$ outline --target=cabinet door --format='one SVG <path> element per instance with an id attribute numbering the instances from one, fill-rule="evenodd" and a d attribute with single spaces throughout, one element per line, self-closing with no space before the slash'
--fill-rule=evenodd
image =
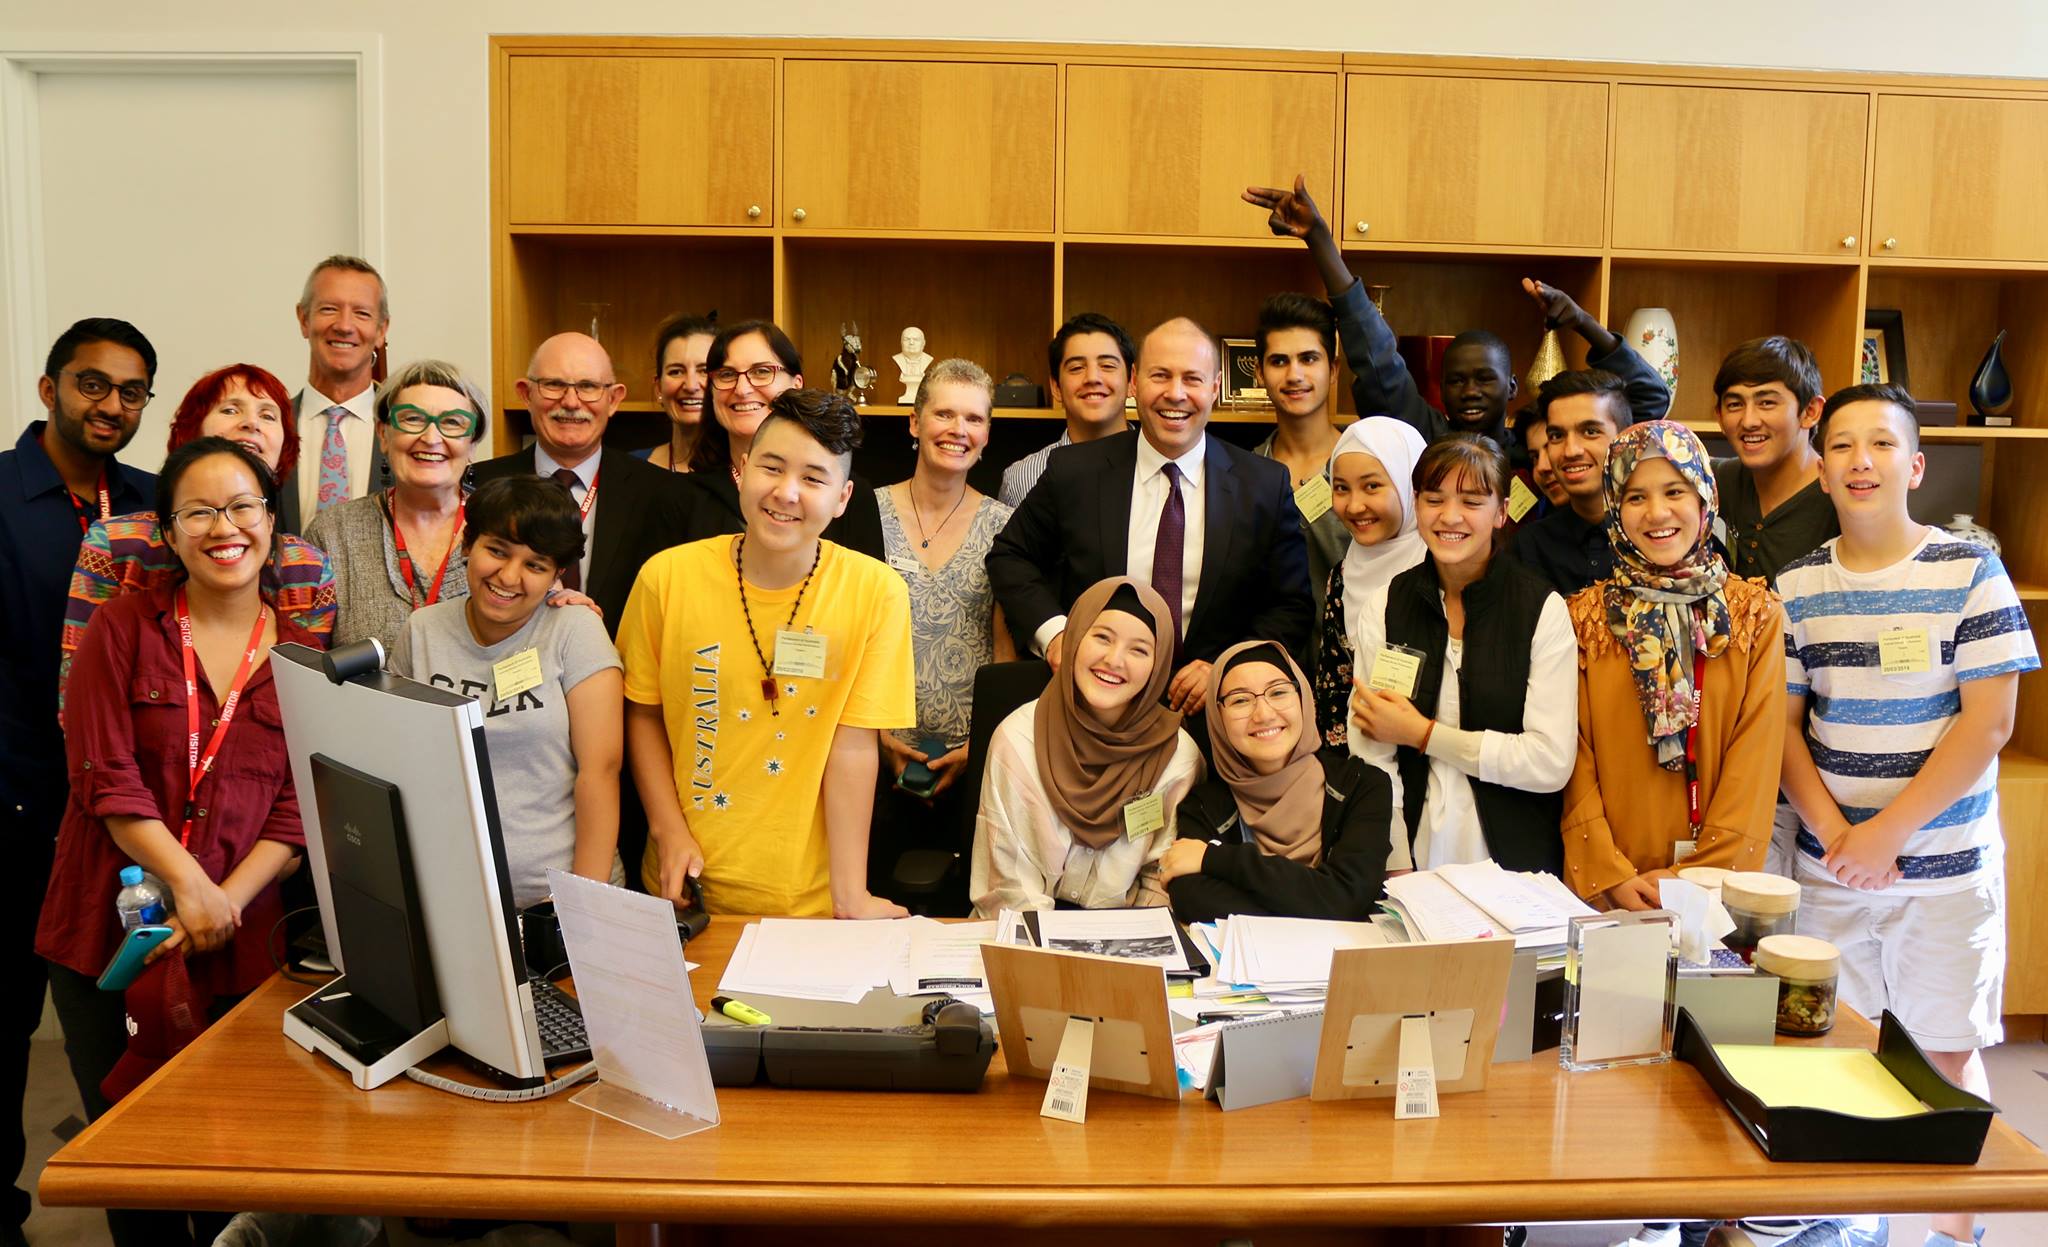
<path id="1" fill-rule="evenodd" d="M 1870 254 L 1876 256 L 2018 260 L 2048 260 L 2048 102 L 1900 96 L 1879 97 Z"/>
<path id="2" fill-rule="evenodd" d="M 507 211 L 512 224 L 553 224 L 767 226 L 772 198 L 773 60 L 763 58 L 514 56 L 507 65 L 506 138 Z"/>
<path id="3" fill-rule="evenodd" d="M 1619 249 L 1663 249 L 1823 255 L 1858 254 L 1869 96 L 1846 93 L 1623 84 L 1617 87 L 1614 151 L 1612 245 Z"/>
<path id="4" fill-rule="evenodd" d="M 1053 159 L 1057 68 L 1051 65 L 789 60 L 783 68 L 784 228 L 1051 232 L 1053 225 Z"/>
<path id="5" fill-rule="evenodd" d="M 1265 214 L 1240 200 L 1248 185 L 1291 186 L 1297 173 L 1306 173 L 1311 192 L 1328 196 L 1334 186 L 1337 74 L 1312 72 L 1074 65 L 1067 70 L 1065 225 L 1067 232 L 1257 238 L 1270 237 Z"/>
<path id="6" fill-rule="evenodd" d="M 1331 221 L 1345 241 L 1373 241 L 1545 245 L 1597 248 L 1601 244 L 1606 181 L 1607 84 L 1351 74 L 1347 80 L 1343 219 Z"/>

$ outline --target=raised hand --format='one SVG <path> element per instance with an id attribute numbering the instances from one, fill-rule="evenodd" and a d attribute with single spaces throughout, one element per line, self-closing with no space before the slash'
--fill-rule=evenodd
<path id="1" fill-rule="evenodd" d="M 1277 236 L 1307 239 L 1319 229 L 1327 234 L 1328 226 L 1306 188 L 1305 175 L 1299 173 L 1291 190 L 1263 187 L 1248 187 L 1241 196 L 1246 202 L 1269 209 L 1269 229 Z"/>

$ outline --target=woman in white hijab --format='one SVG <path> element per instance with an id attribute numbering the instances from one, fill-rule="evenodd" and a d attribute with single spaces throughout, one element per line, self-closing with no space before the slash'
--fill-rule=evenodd
<path id="1" fill-rule="evenodd" d="M 1369 593 L 1422 560 L 1426 550 L 1416 527 L 1412 479 L 1415 465 L 1426 445 L 1410 424 L 1381 415 L 1359 419 L 1345 429 L 1332 450 L 1329 468 L 1333 511 L 1344 523 L 1352 539 L 1342 562 L 1332 569 L 1324 600 L 1314 677 L 1317 724 L 1327 745 L 1344 744 L 1353 677 L 1351 639 L 1358 613 Z"/>

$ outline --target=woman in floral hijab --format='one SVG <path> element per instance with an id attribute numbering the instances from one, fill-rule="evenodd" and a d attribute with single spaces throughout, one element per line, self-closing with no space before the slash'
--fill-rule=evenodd
<path id="1" fill-rule="evenodd" d="M 1581 651 L 1579 751 L 1563 818 L 1567 881 L 1583 898 L 1618 908 L 1645 909 L 1659 906 L 1658 881 L 1691 864 L 1758 870 L 1770 840 L 1784 724 L 1784 612 L 1763 581 L 1732 576 L 1713 536 L 1718 495 L 1710 461 L 1700 440 L 1681 423 L 1657 420 L 1628 427 L 1610 447 L 1605 476 L 1608 533 L 1615 552 L 1614 573 L 1569 600 Z"/>

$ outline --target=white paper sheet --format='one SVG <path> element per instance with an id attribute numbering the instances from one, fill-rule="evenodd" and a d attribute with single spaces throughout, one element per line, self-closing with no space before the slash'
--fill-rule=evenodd
<path id="1" fill-rule="evenodd" d="M 1158 965 L 1170 972 L 1186 972 L 1189 968 L 1170 909 L 1161 906 L 1110 910 L 1048 910 L 1037 913 L 1040 944 L 1048 950 L 1091 953 Z"/>
<path id="2" fill-rule="evenodd" d="M 1564 928 L 1568 922 L 1568 912 L 1553 903 L 1550 896 L 1529 885 L 1523 876 L 1505 871 L 1496 862 L 1488 861 L 1440 866 L 1434 872 L 1506 930 L 1517 935 L 1538 931 Z"/>
<path id="3" fill-rule="evenodd" d="M 959 995 L 984 992 L 987 986 L 980 945 L 993 940 L 998 924 L 994 921 L 943 923 L 919 916 L 906 921 L 908 932 L 904 957 L 890 975 L 890 985 L 899 997 L 942 992 Z"/>
<path id="4" fill-rule="evenodd" d="M 1423 871 L 1386 879 L 1387 894 L 1411 935 L 1424 942 L 1439 942 L 1488 937 L 1503 934 L 1491 918 L 1435 872 Z"/>
<path id="5" fill-rule="evenodd" d="M 1229 921 L 1217 975 L 1229 981 L 1255 984 L 1269 994 L 1292 992 L 1319 997 L 1326 994 L 1332 956 L 1337 949 L 1383 945 L 1386 941 L 1382 932 L 1372 923 L 1241 915 Z"/>
<path id="6" fill-rule="evenodd" d="M 600 1080 L 702 1121 L 718 1123 L 719 1111 L 672 906 L 668 901 L 551 869 L 548 878 Z"/>

